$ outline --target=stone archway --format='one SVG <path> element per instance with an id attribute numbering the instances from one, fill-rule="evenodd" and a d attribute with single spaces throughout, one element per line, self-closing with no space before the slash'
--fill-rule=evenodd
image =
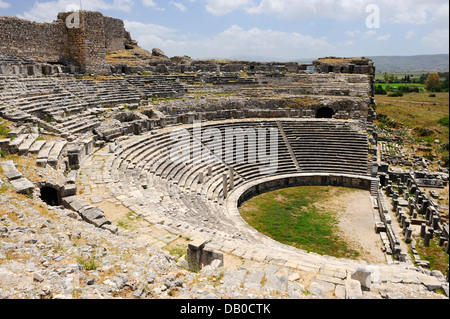
<path id="1" fill-rule="evenodd" d="M 321 107 L 323 108 L 319 108 L 316 112 L 316 118 L 320 118 L 331 119 L 335 114 L 334 110 L 332 108 L 328 107 Z"/>

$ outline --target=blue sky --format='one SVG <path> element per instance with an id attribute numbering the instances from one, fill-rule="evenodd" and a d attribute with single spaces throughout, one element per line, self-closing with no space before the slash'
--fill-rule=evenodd
<path id="1" fill-rule="evenodd" d="M 386 55 L 408 55 L 449 53 L 449 0 L 285 0 L 174 0 L 170 1 L 154 0 L 81 0 L 81 5 L 84 10 L 100 11 L 105 15 L 124 20 L 126 28 L 144 49 L 161 48 L 169 57 L 187 55 L 196 58 L 244 58 L 282 61 L 330 56 L 341 56 L 352 57 Z M 5 0 L 0 0 L 0 16 L 12 16 L 40 22 L 52 22 L 60 11 L 69 11 L 80 7 L 80 0 Z M 370 8 L 373 3 L 379 8 L 379 26 L 372 24 L 376 21 L 376 12 Z"/>

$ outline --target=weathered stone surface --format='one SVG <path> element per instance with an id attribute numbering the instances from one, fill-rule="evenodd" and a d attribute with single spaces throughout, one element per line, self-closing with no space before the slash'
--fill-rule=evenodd
<path id="1" fill-rule="evenodd" d="M 372 282 L 372 273 L 370 270 L 362 268 L 358 268 L 355 272 L 352 273 L 351 278 L 360 282 L 362 288 L 371 290 L 370 289 Z"/>
<path id="2" fill-rule="evenodd" d="M 22 173 L 19 172 L 15 166 L 14 162 L 12 161 L 2 161 L 4 162 L 0 162 L 0 165 L 6 177 L 10 180 L 16 180 L 21 178 L 22 177 Z"/>
<path id="3" fill-rule="evenodd" d="M 352 279 L 348 279 L 345 283 L 346 293 L 346 299 L 353 299 L 362 296 L 362 292 L 361 285 L 360 281 Z"/>
<path id="4" fill-rule="evenodd" d="M 78 211 L 82 217 L 84 219 L 88 221 L 93 221 L 96 219 L 103 218 L 104 216 L 104 212 L 100 209 L 96 207 L 88 206 L 86 207 L 84 207 Z"/>
<path id="5" fill-rule="evenodd" d="M 59 13 L 57 21 L 45 25 L 16 18 L 4 17 L 0 18 L 0 26 L 3 31 L 0 37 L 0 55 L 7 54 L 29 59 L 32 58 L 44 65 L 40 68 L 27 68 L 25 74 L 48 75 L 62 72 L 61 66 L 54 66 L 46 63 L 60 63 L 64 58 L 73 60 L 78 64 L 78 68 L 71 71 L 93 72 L 100 74 L 107 74 L 111 72 L 106 63 L 106 56 L 107 52 L 125 49 L 125 44 L 130 42 L 129 35 L 125 30 L 123 21 L 109 17 L 105 17 L 99 12 L 80 11 L 78 12 Z M 83 24 L 88 32 L 78 32 L 80 24 Z M 72 26 L 67 28 L 66 22 Z M 84 44 L 89 42 L 89 46 Z"/>
<path id="6" fill-rule="evenodd" d="M 14 189 L 17 193 L 28 194 L 32 193 L 34 188 L 35 187 L 33 183 L 31 183 L 28 179 L 24 178 L 19 178 L 21 179 L 12 180 L 11 183 Z"/>
<path id="7" fill-rule="evenodd" d="M 157 57 L 160 57 L 167 58 L 166 54 L 160 49 L 156 48 L 155 48 L 153 49 L 152 50 L 152 54 Z"/>
<path id="8" fill-rule="evenodd" d="M 405 299 L 405 295 L 399 292 L 390 292 L 386 294 L 386 299 Z"/>
<path id="9" fill-rule="evenodd" d="M 431 291 L 433 291 L 441 287 L 442 285 L 442 284 L 436 277 L 430 276 L 425 276 L 421 275 L 423 276 L 419 276 L 419 279 L 423 285 L 424 285 Z"/>
<path id="10" fill-rule="evenodd" d="M 328 293 L 332 292 L 334 290 L 335 286 L 335 285 L 331 283 L 318 280 L 314 280 L 311 285 L 307 288 L 309 292 L 322 298 L 326 298 Z"/>

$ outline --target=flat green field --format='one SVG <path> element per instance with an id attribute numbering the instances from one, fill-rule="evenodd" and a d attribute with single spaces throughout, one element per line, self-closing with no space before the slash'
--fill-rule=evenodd
<path id="1" fill-rule="evenodd" d="M 379 123 L 384 124 L 380 121 L 380 117 L 386 117 L 398 124 L 396 128 L 410 129 L 406 131 L 406 136 L 418 143 L 424 143 L 431 147 L 436 155 L 441 158 L 449 155 L 448 145 L 449 141 L 449 128 L 448 124 L 449 110 L 449 93 L 435 93 L 436 97 L 430 97 L 430 93 L 410 93 L 400 97 L 390 97 L 386 95 L 375 95 L 375 101 L 377 105 L 376 111 L 379 116 Z M 434 142 L 439 139 L 439 143 Z"/>
<path id="2" fill-rule="evenodd" d="M 334 209 L 328 209 L 323 205 L 326 201 L 354 191 L 353 189 L 315 186 L 306 186 L 283 189 L 263 194 L 251 199 L 242 205 L 240 211 L 247 223 L 260 232 L 282 243 L 296 247 L 307 251 L 330 256 L 350 258 L 357 258 L 361 253 L 351 248 L 344 238 L 340 236 L 338 225 L 338 212 Z"/>
<path id="3" fill-rule="evenodd" d="M 389 73 L 387 74 L 392 74 L 397 77 L 397 78 L 402 79 L 409 75 L 413 81 L 415 79 L 420 79 L 420 78 L 423 73 L 424 72 L 419 72 L 417 73 L 413 72 L 411 73 Z M 384 73 L 378 73 L 375 75 L 375 79 L 378 80 L 384 80 Z"/>
<path id="4" fill-rule="evenodd" d="M 382 85 L 382 86 L 385 90 L 386 86 L 390 86 L 392 88 L 397 88 L 401 86 L 406 86 L 417 87 L 420 89 L 426 90 L 425 89 L 425 84 L 415 83 L 387 83 L 389 84 L 383 83 L 376 83 L 376 86 Z"/>

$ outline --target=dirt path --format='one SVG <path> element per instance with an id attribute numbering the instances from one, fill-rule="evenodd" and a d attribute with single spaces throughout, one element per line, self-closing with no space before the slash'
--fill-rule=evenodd
<path id="1" fill-rule="evenodd" d="M 369 192 L 361 190 L 349 190 L 343 193 L 337 189 L 333 188 L 330 194 L 339 192 L 339 196 L 331 197 L 322 204 L 323 208 L 334 209 L 338 214 L 339 223 L 338 226 L 342 234 L 341 235 L 346 241 L 350 247 L 362 253 L 358 259 L 373 263 L 386 263 L 386 258 L 381 249 L 382 245 L 380 235 L 375 232 L 374 227 L 375 223 L 370 196 Z"/>

